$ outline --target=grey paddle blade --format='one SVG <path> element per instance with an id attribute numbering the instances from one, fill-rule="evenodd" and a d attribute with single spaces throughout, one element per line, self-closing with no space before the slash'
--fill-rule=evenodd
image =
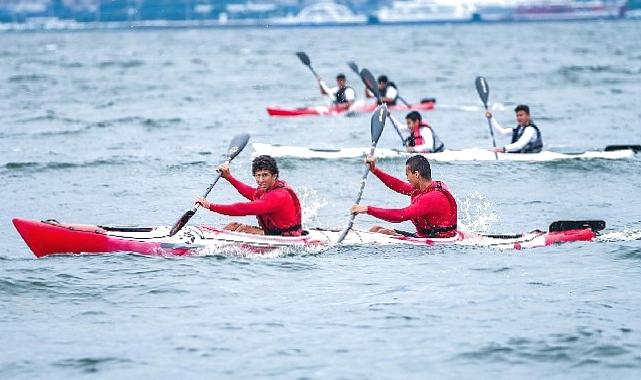
<path id="1" fill-rule="evenodd" d="M 185 226 L 191 218 L 195 215 L 195 210 L 194 212 L 193 209 L 189 210 L 188 210 L 179 218 L 170 231 L 169 236 L 173 236 Z"/>
<path id="2" fill-rule="evenodd" d="M 309 66 L 311 62 L 308 56 L 305 52 L 299 51 L 300 52 L 296 52 L 296 54 L 300 60 L 303 64 Z"/>
<path id="3" fill-rule="evenodd" d="M 356 74 L 360 75 L 359 68 L 358 70 L 358 65 L 353 61 L 348 61 L 347 63 L 351 70 L 355 72 Z"/>
<path id="4" fill-rule="evenodd" d="M 377 107 L 373 113 L 371 119 L 371 132 L 372 144 L 376 145 L 380 137 L 385 126 L 386 120 L 388 113 L 387 106 L 383 104 Z"/>
<path id="5" fill-rule="evenodd" d="M 380 103 L 380 91 L 378 87 L 378 85 L 373 75 L 368 69 L 364 68 L 360 71 L 360 76 L 362 80 L 365 85 L 374 95 L 379 101 Z"/>
<path id="6" fill-rule="evenodd" d="M 567 220 L 561 221 L 556 221 L 550 224 L 549 228 L 549 232 L 558 232 L 571 230 L 584 229 L 589 228 L 594 232 L 598 232 L 606 228 L 606 222 L 602 220 Z"/>
<path id="7" fill-rule="evenodd" d="M 247 144 L 249 140 L 250 136 L 249 134 L 240 134 L 233 137 L 231 141 L 227 152 L 228 160 L 230 161 L 234 158 L 244 149 Z"/>
<path id="8" fill-rule="evenodd" d="M 485 107 L 486 109 L 489 96 L 489 86 L 485 78 L 481 76 L 477 76 L 475 82 L 476 88 L 479 95 Z"/>

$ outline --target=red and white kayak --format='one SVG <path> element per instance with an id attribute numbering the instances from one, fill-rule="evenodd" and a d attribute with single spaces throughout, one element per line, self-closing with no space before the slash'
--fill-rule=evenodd
<path id="1" fill-rule="evenodd" d="M 289 108 L 273 106 L 267 106 L 267 112 L 270 116 L 281 117 L 293 117 L 302 116 L 321 115 L 332 116 L 344 114 L 348 112 L 365 113 L 372 113 L 377 106 L 377 103 L 371 103 L 357 102 L 349 109 L 342 109 L 332 106 L 314 106 L 298 108 Z M 424 99 L 419 103 L 407 105 L 398 104 L 387 108 L 391 111 L 396 110 L 400 111 L 407 110 L 431 110 L 435 107 L 436 99 Z"/>
<path id="2" fill-rule="evenodd" d="M 63 224 L 53 220 L 39 221 L 16 218 L 12 222 L 27 245 L 37 257 L 62 254 L 129 252 L 153 256 L 189 256 L 212 252 L 225 248 L 236 248 L 254 253 L 262 253 L 281 248 L 320 248 L 334 244 L 340 234 L 339 230 L 311 229 L 307 235 L 298 237 L 266 236 L 232 232 L 209 226 L 187 226 L 172 237 L 168 236 L 171 226 L 145 227 L 123 227 L 71 224 Z M 537 230 L 523 234 L 493 235 L 459 231 L 454 238 L 419 238 L 386 235 L 353 229 L 342 243 L 348 245 L 406 245 L 426 247 L 441 245 L 454 245 L 488 247 L 503 249 L 520 249 L 547 246 L 558 243 L 581 241 L 591 241 L 596 235 L 596 231 L 605 228 L 604 221 L 599 227 L 577 224 L 583 222 L 554 222 L 548 232 Z M 558 223 L 571 223 L 564 226 Z"/>

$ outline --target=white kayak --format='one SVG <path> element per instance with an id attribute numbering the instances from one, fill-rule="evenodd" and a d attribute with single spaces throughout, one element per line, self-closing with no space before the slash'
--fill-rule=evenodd
<path id="1" fill-rule="evenodd" d="M 331 149 L 310 148 L 298 146 L 276 145 L 261 143 L 253 143 L 253 156 L 264 155 L 269 155 L 273 157 L 288 157 L 304 159 L 346 159 L 362 157 L 370 152 L 370 147 Z M 548 151 L 537 153 L 498 153 L 498 160 L 507 161 L 549 161 L 573 159 L 624 159 L 634 156 L 635 149 L 624 149 L 597 151 L 588 151 L 580 153 L 563 153 Z M 471 148 L 459 150 L 447 150 L 437 153 L 422 153 L 427 159 L 438 161 L 496 161 L 496 155 L 487 149 Z M 394 149 L 377 148 L 374 155 L 378 158 L 407 158 L 416 154 Z"/>
<path id="2" fill-rule="evenodd" d="M 64 254 L 130 252 L 154 256 L 188 256 L 214 252 L 227 248 L 239 249 L 253 253 L 263 253 L 282 248 L 321 248 L 334 245 L 342 231 L 321 229 L 310 229 L 306 235 L 298 237 L 266 236 L 226 231 L 212 226 L 186 226 L 173 236 L 168 236 L 172 226 L 126 227 L 60 223 L 54 220 L 40 221 L 17 218 L 13 218 L 13 224 L 27 245 L 37 257 Z M 592 241 L 596 234 L 606 226 L 604 221 L 558 221 L 551 224 L 548 231 L 537 230 L 521 234 L 494 235 L 460 231 L 452 238 L 421 238 L 401 236 L 393 236 L 354 229 L 349 232 L 342 244 L 351 245 L 406 245 L 427 248 L 437 245 L 451 245 L 493 247 L 501 249 L 516 249 L 540 247 L 566 242 L 581 241 Z"/>

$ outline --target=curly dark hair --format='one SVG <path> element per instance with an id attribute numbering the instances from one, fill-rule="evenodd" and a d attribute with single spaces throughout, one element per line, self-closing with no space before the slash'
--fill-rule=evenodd
<path id="1" fill-rule="evenodd" d="M 256 172 L 261 170 L 265 170 L 269 171 L 273 175 L 278 175 L 279 173 L 278 167 L 276 162 L 274 158 L 268 155 L 262 155 L 256 157 L 252 162 L 252 173 L 254 176 Z"/>

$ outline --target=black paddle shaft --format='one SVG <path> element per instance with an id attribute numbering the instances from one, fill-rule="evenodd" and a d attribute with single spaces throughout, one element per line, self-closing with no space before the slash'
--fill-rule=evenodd
<path id="1" fill-rule="evenodd" d="M 372 137 L 370 155 L 374 155 L 375 149 L 378 141 L 382 133 L 388 113 L 387 106 L 383 104 L 380 106 L 373 112 L 371 120 L 371 139 Z M 362 198 L 366 182 L 367 177 L 369 173 L 369 168 L 366 168 L 362 177 L 360 189 L 354 204 L 359 204 Z M 342 232 L 337 241 L 339 245 L 344 239 L 353 226 L 356 214 L 351 214 L 349 224 Z"/>
<path id="2" fill-rule="evenodd" d="M 488 110 L 487 104 L 489 97 L 489 86 L 485 78 L 481 76 L 477 76 L 475 81 L 476 88 L 479 95 L 486 111 Z M 490 134 L 492 139 L 493 147 L 496 148 L 496 143 L 494 134 L 490 119 L 491 118 L 487 117 Z M 495 159 L 498 160 L 498 154 L 495 150 Z"/>
<path id="3" fill-rule="evenodd" d="M 226 164 L 229 164 L 244 148 L 249 140 L 250 134 L 240 134 L 233 137 L 228 148 L 227 155 Z M 173 226 L 168 236 L 173 236 L 184 227 L 195 214 L 200 204 L 195 204 L 191 209 L 186 211 Z M 203 198 L 206 198 L 223 174 L 219 173 L 214 180 L 205 191 Z"/>
<path id="4" fill-rule="evenodd" d="M 308 56 L 305 52 L 299 51 L 300 52 L 296 52 L 296 54 L 302 63 L 308 67 L 315 77 L 319 80 L 320 80 L 320 76 L 318 75 L 314 69 L 311 64 L 311 61 Z"/>

